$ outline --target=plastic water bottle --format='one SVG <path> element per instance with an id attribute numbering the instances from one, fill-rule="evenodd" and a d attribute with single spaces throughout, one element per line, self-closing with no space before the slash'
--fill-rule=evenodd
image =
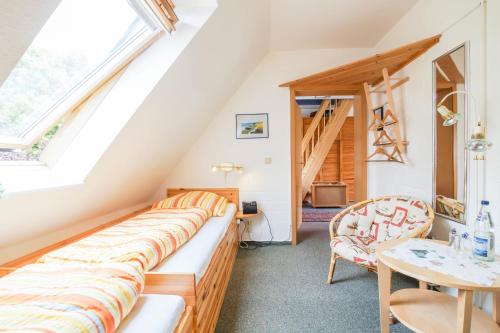
<path id="1" fill-rule="evenodd" d="M 492 220 L 488 209 L 489 201 L 483 200 L 481 203 L 481 208 L 480 210 L 474 226 L 473 247 L 473 256 L 478 259 L 486 261 L 493 261 L 495 257 L 495 248 L 494 250 L 495 243 Z"/>

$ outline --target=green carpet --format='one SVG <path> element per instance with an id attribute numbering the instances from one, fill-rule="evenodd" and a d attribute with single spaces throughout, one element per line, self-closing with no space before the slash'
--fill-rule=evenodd
<path id="1" fill-rule="evenodd" d="M 377 276 L 354 264 L 341 260 L 337 262 L 333 285 L 326 284 L 330 253 L 329 246 L 328 223 L 310 223 L 303 224 L 300 235 L 301 242 L 297 247 L 285 246 L 273 246 L 251 250 L 239 250 L 216 330 L 217 333 L 256 332 L 335 332 L 364 333 L 379 332 Z M 418 284 L 413 280 L 398 274 L 393 275 L 393 289 L 414 287 Z M 391 332 L 411 332 L 399 323 L 391 326 Z"/>

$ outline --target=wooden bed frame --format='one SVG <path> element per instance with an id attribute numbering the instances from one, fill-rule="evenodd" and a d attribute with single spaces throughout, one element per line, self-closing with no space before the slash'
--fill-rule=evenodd
<path id="1" fill-rule="evenodd" d="M 178 274 L 147 272 L 144 294 L 155 294 L 178 295 L 184 298 L 186 305 L 186 309 L 174 333 L 183 333 L 194 332 L 199 333 L 214 332 L 235 259 L 238 247 L 238 231 L 235 216 L 230 225 L 225 235 L 219 244 L 204 275 L 197 284 L 194 273 Z M 35 263 L 41 256 L 84 238 L 92 234 L 129 219 L 150 209 L 149 206 L 137 211 L 77 235 L 53 244 L 6 263 L 0 266 L 0 277 L 28 264 Z M 174 188 L 167 190 L 167 197 L 186 192 L 199 190 L 212 192 L 227 198 L 229 202 L 234 203 L 239 207 L 239 189 L 235 188 Z"/>
<path id="2" fill-rule="evenodd" d="M 175 294 L 183 296 L 186 300 L 190 299 L 193 303 L 186 303 L 189 305 L 193 304 L 194 308 L 195 326 L 195 332 L 199 333 L 214 332 L 220 312 L 238 249 L 238 230 L 235 216 L 233 219 L 226 233 L 213 254 L 211 261 L 204 275 L 196 285 L 195 274 L 181 274 L 175 275 L 150 272 L 146 276 L 146 291 L 156 290 L 160 289 L 164 293 Z M 167 190 L 167 198 L 177 194 L 192 191 L 205 191 L 212 192 L 225 197 L 232 203 L 239 207 L 239 190 L 236 188 L 173 188 Z M 171 285 L 175 288 L 170 289 Z M 173 282 L 170 277 L 174 278 Z"/>
<path id="3" fill-rule="evenodd" d="M 175 333 L 190 333 L 194 332 L 194 311 L 192 306 L 186 306 L 186 308 L 174 332 Z"/>

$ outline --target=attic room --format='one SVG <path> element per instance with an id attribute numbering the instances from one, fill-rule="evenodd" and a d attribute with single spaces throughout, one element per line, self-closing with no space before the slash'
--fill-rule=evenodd
<path id="1" fill-rule="evenodd" d="M 0 113 L 0 332 L 166 333 L 341 332 L 500 332 L 500 225 L 500 153 L 500 115 L 495 101 L 500 73 L 500 1 L 491 0 L 119 0 L 1 0 L 0 5 Z"/>

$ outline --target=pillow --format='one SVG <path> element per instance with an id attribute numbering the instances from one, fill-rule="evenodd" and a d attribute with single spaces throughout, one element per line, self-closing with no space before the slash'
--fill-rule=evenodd
<path id="1" fill-rule="evenodd" d="M 356 235 L 360 237 L 368 237 L 369 233 L 370 233 L 371 227 L 374 222 L 375 217 L 376 213 L 376 204 L 370 203 L 356 211 L 359 217 L 357 230 L 356 231 Z"/>
<path id="2" fill-rule="evenodd" d="M 228 200 L 224 197 L 211 192 L 199 191 L 192 191 L 190 192 L 181 193 L 176 195 L 154 204 L 152 208 L 155 209 L 178 208 L 204 208 L 209 211 L 210 216 L 224 216 Z"/>
<path id="3" fill-rule="evenodd" d="M 376 202 L 376 211 L 373 223 L 370 230 L 370 236 L 380 242 L 390 239 L 389 230 L 389 226 L 393 218 L 396 207 L 396 203 L 391 198 L 386 199 L 382 200 Z"/>
<path id="4" fill-rule="evenodd" d="M 359 215 L 354 212 L 350 212 L 343 217 L 337 227 L 336 234 L 340 236 L 353 236 L 355 231 L 353 227 L 353 226 L 357 224 L 359 220 Z"/>

